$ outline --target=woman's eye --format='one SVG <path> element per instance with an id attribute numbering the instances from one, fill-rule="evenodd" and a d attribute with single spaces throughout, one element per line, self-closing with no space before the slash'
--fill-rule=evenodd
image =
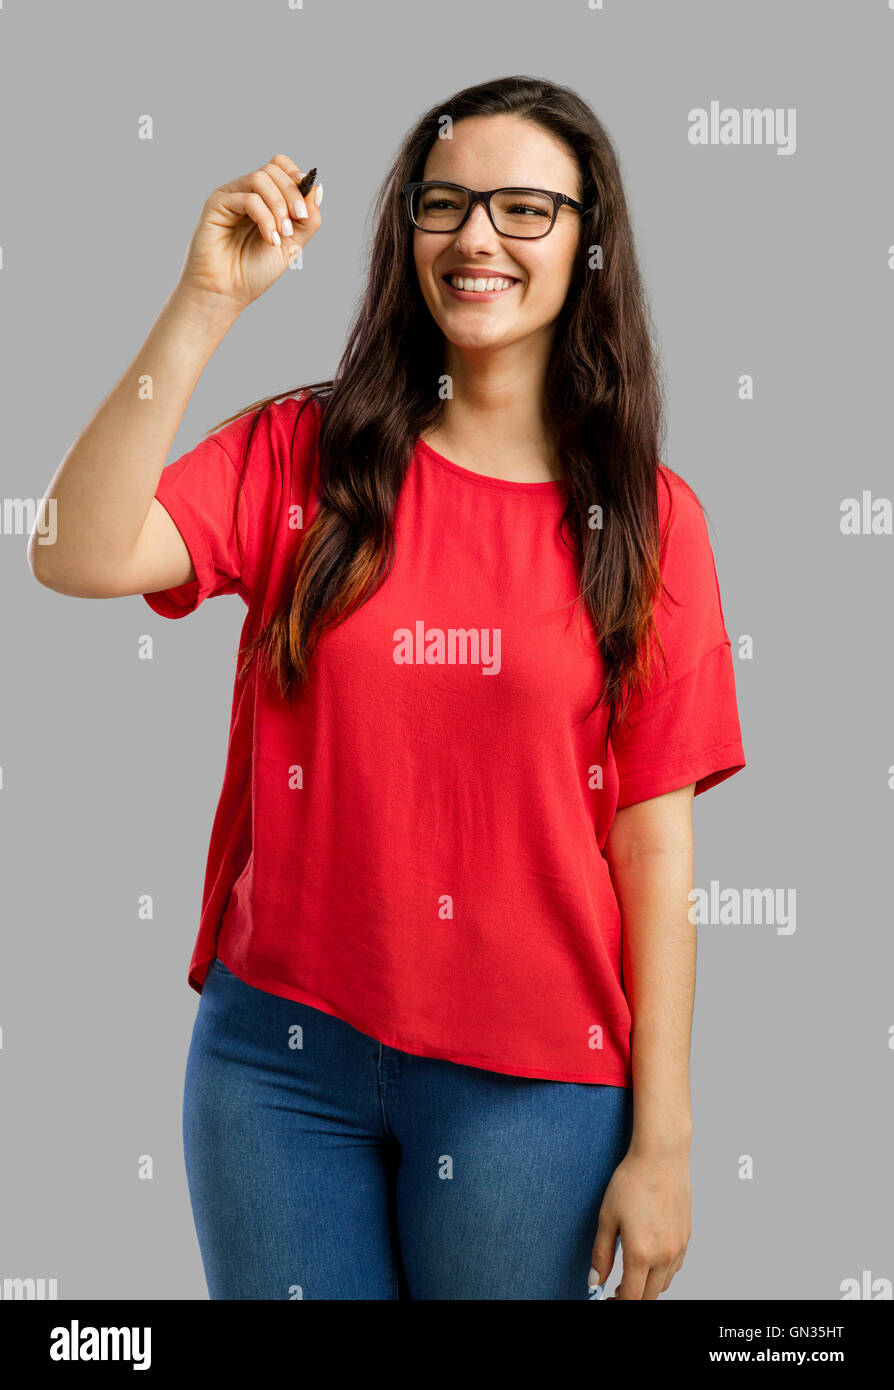
<path id="1" fill-rule="evenodd" d="M 515 204 L 508 210 L 513 213 L 520 212 L 530 213 L 541 216 L 548 215 L 544 209 L 524 204 Z"/>

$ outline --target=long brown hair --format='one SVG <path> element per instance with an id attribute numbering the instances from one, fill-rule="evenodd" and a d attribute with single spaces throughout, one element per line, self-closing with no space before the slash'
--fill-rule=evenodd
<path id="1" fill-rule="evenodd" d="M 417 437 L 437 423 L 445 407 L 438 390 L 445 342 L 420 293 L 412 252 L 412 231 L 401 192 L 403 183 L 419 179 L 446 114 L 456 124 L 467 117 L 510 113 L 535 123 L 563 141 L 580 166 L 585 209 L 572 281 L 555 332 L 545 388 L 548 414 L 570 494 L 559 529 L 580 562 L 580 600 L 593 622 L 605 666 L 603 687 L 591 710 L 609 705 L 608 736 L 650 676 L 652 636 L 659 640 L 652 613 L 660 592 L 657 486 L 663 406 L 651 342 L 648 313 L 617 156 L 602 124 L 575 91 L 535 77 L 511 76 L 473 86 L 430 108 L 409 132 L 377 195 L 367 284 L 334 378 L 257 400 L 213 429 L 254 411 L 245 457 L 263 410 L 276 401 L 305 391 L 299 414 L 315 399 L 323 409 L 318 438 L 322 501 L 297 553 L 292 578 L 275 614 L 246 646 L 241 677 L 256 656 L 288 700 L 303 682 L 319 638 L 366 602 L 388 576 L 393 558 L 393 514 Z M 602 508 L 602 529 L 589 523 L 594 503 Z M 602 268 L 589 269 L 590 254 L 601 247 Z"/>

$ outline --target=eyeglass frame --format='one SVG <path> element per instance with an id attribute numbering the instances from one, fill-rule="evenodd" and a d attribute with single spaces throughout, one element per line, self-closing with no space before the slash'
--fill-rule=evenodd
<path id="1" fill-rule="evenodd" d="M 487 191 L 470 189 L 465 186 L 446 181 L 430 180 L 421 180 L 405 183 L 402 190 L 405 196 L 408 214 L 413 227 L 427 233 L 442 235 L 453 235 L 462 229 L 476 204 L 482 202 L 497 235 L 515 239 L 542 239 L 554 229 L 560 207 L 567 205 L 584 216 L 596 207 L 595 201 L 587 207 L 565 194 L 530 186 L 515 185 L 505 186 Z M 527 191 L 539 193 L 549 197 L 553 203 L 553 216 L 548 228 L 535 236 L 502 232 L 497 226 L 493 216 L 490 200 L 494 194 L 506 191 Z M 460 190 L 469 196 L 469 204 L 459 224 L 450 230 L 421 227 L 414 218 L 412 207 L 412 199 L 415 191 L 425 185 Z"/>

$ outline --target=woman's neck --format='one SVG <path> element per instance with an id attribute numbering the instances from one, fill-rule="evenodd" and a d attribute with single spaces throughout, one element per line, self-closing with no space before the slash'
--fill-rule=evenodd
<path id="1" fill-rule="evenodd" d="M 445 401 L 438 423 L 421 436 L 430 447 L 461 467 L 509 481 L 534 482 L 562 479 L 563 473 L 552 440 L 544 399 L 545 366 L 532 354 L 505 356 L 501 360 L 493 354 L 460 354 L 451 351 L 445 370 L 451 385 L 452 396 Z"/>

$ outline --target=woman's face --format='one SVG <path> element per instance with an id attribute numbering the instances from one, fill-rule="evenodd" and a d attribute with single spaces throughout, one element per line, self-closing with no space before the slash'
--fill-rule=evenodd
<path id="1" fill-rule="evenodd" d="M 430 312 L 448 340 L 462 350 L 483 350 L 504 347 L 544 334 L 551 341 L 550 328 L 562 309 L 569 287 L 580 238 L 581 213 L 562 205 L 550 234 L 533 240 L 504 237 L 495 230 L 482 203 L 477 203 L 459 232 L 435 233 L 414 229 L 413 254 L 422 294 Z M 467 118 L 453 126 L 452 138 L 437 140 L 428 155 L 421 178 L 456 183 L 475 189 L 527 186 L 560 192 L 583 202 L 580 174 L 574 157 L 559 140 L 534 123 L 510 114 Z M 454 295 L 444 276 L 462 267 L 484 278 L 506 275 L 517 282 L 499 295 L 475 298 Z"/>

